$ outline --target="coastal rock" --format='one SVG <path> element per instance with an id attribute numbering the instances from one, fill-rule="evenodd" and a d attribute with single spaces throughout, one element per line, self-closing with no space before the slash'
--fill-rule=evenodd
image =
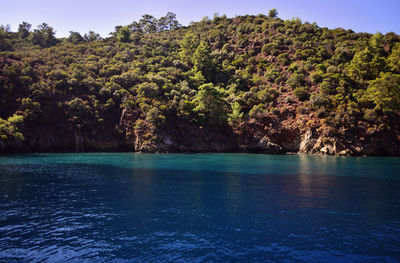
<path id="1" fill-rule="evenodd" d="M 299 153 L 310 153 L 312 150 L 317 141 L 317 140 L 313 138 L 313 135 L 311 130 L 308 130 L 301 138 L 300 144 L 299 147 Z"/>
<path id="2" fill-rule="evenodd" d="M 169 119 L 163 126 L 156 129 L 152 124 L 144 119 L 140 119 L 140 115 L 132 110 L 123 110 L 116 130 L 106 129 L 96 131 L 80 129 L 73 129 L 67 130 L 57 127 L 33 126 L 23 142 L 19 144 L 8 142 L 0 141 L 0 153 L 27 152 L 77 152 L 100 151 L 129 151 L 154 153 L 161 152 L 253 152 L 279 154 L 290 152 L 296 152 L 310 154 L 321 154 L 342 156 L 363 155 L 398 155 L 400 151 L 399 138 L 391 131 L 385 131 L 380 133 L 362 134 L 353 133 L 339 134 L 328 130 L 312 128 L 301 130 L 296 122 L 286 123 L 276 117 L 266 116 L 258 120 L 254 119 L 242 122 L 232 129 L 228 127 L 212 127 L 202 126 L 194 122 L 174 119 Z"/>
<path id="3" fill-rule="evenodd" d="M 337 153 L 338 156 L 352 156 L 353 154 L 353 153 L 350 149 L 347 149 L 343 150 Z"/>
<path id="4" fill-rule="evenodd" d="M 173 141 L 171 137 L 167 135 L 167 137 L 166 135 L 163 139 L 163 143 L 169 146 L 173 145 Z"/>
<path id="5" fill-rule="evenodd" d="M 284 149 L 278 144 L 273 142 L 266 136 L 262 137 L 257 143 L 257 144 L 252 147 L 251 146 L 252 150 L 259 151 L 276 154 L 284 153 Z"/>
<path id="6" fill-rule="evenodd" d="M 336 144 L 334 139 L 333 138 L 323 137 L 322 136 L 318 138 L 312 150 L 310 151 L 313 153 L 320 153 L 330 155 L 335 155 L 336 153 Z"/>

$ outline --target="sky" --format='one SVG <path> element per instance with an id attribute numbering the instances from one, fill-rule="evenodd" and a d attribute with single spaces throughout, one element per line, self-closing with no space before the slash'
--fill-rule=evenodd
<path id="1" fill-rule="evenodd" d="M 65 37 L 69 35 L 69 31 L 76 31 L 83 34 L 91 30 L 106 38 L 116 25 L 126 25 L 139 20 L 143 14 L 150 14 L 158 18 L 165 15 L 169 11 L 175 13 L 179 22 L 184 25 L 188 25 L 192 21 L 199 21 L 206 16 L 213 17 L 216 12 L 221 15 L 225 14 L 229 17 L 248 14 L 254 15 L 261 14 L 267 14 L 270 9 L 277 8 L 279 18 L 288 19 L 299 17 L 302 21 L 315 22 L 321 27 L 351 29 L 357 32 L 381 33 L 394 32 L 400 35 L 400 0 L 256 0 L 176 0 L 62 0 L 0 0 L 0 25 L 10 24 L 12 31 L 17 31 L 19 24 L 23 21 L 29 22 L 35 28 L 44 21 L 55 29 L 57 37 Z"/>

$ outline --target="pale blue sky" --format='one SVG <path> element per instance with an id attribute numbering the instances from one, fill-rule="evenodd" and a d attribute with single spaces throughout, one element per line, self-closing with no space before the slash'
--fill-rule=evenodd
<path id="1" fill-rule="evenodd" d="M 333 1 L 323 0 L 223 0 L 200 0 L 196 1 L 188 0 L 144 0 L 140 1 L 132 0 L 63 0 L 0 0 L 0 24 L 10 24 L 12 31 L 16 31 L 20 22 L 25 21 L 32 23 L 34 28 L 44 21 L 57 30 L 57 37 L 68 36 L 70 30 L 85 33 L 91 30 L 99 33 L 104 37 L 114 30 L 115 25 L 125 25 L 138 20 L 144 14 L 151 14 L 158 18 L 164 15 L 169 11 L 176 13 L 178 21 L 187 26 L 190 21 L 198 21 L 205 16 L 212 17 L 214 13 L 225 14 L 229 17 L 237 15 L 252 14 L 256 15 L 260 13 L 267 14 L 270 9 L 277 8 L 280 18 L 289 19 L 293 17 L 300 17 L 303 21 L 316 22 L 320 27 L 352 29 L 357 32 L 384 33 L 393 31 L 400 35 L 400 0 L 337 0 Z"/>

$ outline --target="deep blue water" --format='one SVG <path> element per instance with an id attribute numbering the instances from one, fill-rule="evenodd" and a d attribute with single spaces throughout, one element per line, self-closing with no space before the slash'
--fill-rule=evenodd
<path id="1" fill-rule="evenodd" d="M 400 158 L 346 158 L 290 155 L 206 154 L 109 154 L 45 154 L 4 156 L 0 157 L 0 262 L 251 262 L 400 262 Z"/>

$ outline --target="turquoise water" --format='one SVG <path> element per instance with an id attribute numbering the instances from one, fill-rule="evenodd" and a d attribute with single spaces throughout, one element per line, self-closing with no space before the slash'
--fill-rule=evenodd
<path id="1" fill-rule="evenodd" d="M 400 158 L 385 158 L 369 157 L 347 158 L 295 155 L 207 154 L 160 154 L 103 153 L 99 154 L 45 154 L 0 156 L 0 262 L 199 262 L 400 262 Z"/>

